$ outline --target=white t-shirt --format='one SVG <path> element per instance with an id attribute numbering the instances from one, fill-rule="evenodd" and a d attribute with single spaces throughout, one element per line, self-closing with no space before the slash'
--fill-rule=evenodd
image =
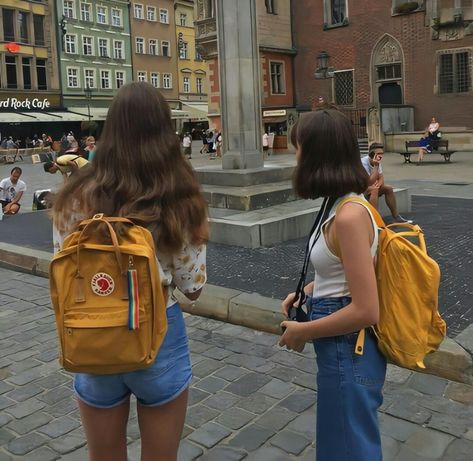
<path id="1" fill-rule="evenodd" d="M 12 201 L 15 197 L 17 193 L 26 191 L 26 185 L 24 181 L 19 180 L 14 185 L 9 177 L 0 181 L 0 200 L 5 200 L 8 202 Z"/>
<path id="2" fill-rule="evenodd" d="M 361 158 L 361 162 L 366 172 L 367 172 L 370 176 L 372 172 L 374 168 L 374 166 L 370 164 L 370 159 L 369 155 L 367 155 Z M 378 170 L 379 174 L 382 174 L 382 168 L 381 164 L 379 164 L 379 168 Z"/>
<path id="3" fill-rule="evenodd" d="M 190 137 L 189 136 L 185 136 L 183 139 L 183 147 L 189 147 L 191 146 L 191 142 L 192 142 Z"/>
<path id="4" fill-rule="evenodd" d="M 264 147 L 269 146 L 269 137 L 267 133 L 265 133 L 264 135 L 263 133 L 262 142 Z"/>

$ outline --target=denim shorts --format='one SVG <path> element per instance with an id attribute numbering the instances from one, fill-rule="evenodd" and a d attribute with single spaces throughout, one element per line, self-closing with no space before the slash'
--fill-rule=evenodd
<path id="1" fill-rule="evenodd" d="M 320 461 L 381 461 L 382 457 L 381 443 L 377 411 L 383 402 L 382 391 L 386 370 L 386 360 L 378 349 L 376 340 L 372 334 L 365 334 L 364 355 L 355 355 L 355 346 L 358 332 L 333 337 L 319 338 L 313 341 L 316 354 L 318 370 L 317 375 L 317 402 L 316 459 Z M 306 303 L 308 307 L 311 321 L 330 315 L 352 302 L 348 296 L 347 297 L 310 299 Z"/>
<path id="2" fill-rule="evenodd" d="M 106 375 L 85 374 L 79 373 L 74 376 L 74 389 L 77 396 L 80 400 L 90 406 L 98 408 L 110 408 L 120 405 L 129 399 L 130 394 L 134 394 L 140 404 L 144 406 L 155 407 L 168 403 L 178 397 L 190 385 L 192 374 L 185 323 L 180 306 L 177 303 L 167 309 L 168 329 L 164 340 L 160 348 L 155 362 L 151 367 L 131 372 Z"/>

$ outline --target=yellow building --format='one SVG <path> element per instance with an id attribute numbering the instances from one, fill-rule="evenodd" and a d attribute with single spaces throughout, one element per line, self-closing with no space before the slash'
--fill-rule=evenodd
<path id="1" fill-rule="evenodd" d="M 206 129 L 208 125 L 207 112 L 208 114 L 208 69 L 207 64 L 202 58 L 196 49 L 195 42 L 194 13 L 194 0 L 175 0 L 176 37 L 178 50 L 178 69 L 179 99 L 182 110 L 187 112 L 189 116 L 182 125 L 181 129 L 184 131 L 199 130 Z"/>

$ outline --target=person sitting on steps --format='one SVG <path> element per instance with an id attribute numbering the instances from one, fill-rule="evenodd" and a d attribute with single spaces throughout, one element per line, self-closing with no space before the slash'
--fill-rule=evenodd
<path id="1" fill-rule="evenodd" d="M 396 198 L 394 192 L 393 186 L 385 184 L 381 163 L 384 153 L 384 148 L 383 144 L 377 143 L 372 143 L 369 148 L 369 154 L 361 159 L 362 164 L 365 170 L 369 175 L 368 190 L 364 193 L 367 199 L 376 209 L 378 206 L 378 201 L 380 196 L 384 195 L 386 204 L 390 210 L 393 218 L 396 222 L 405 222 L 412 223 L 412 221 L 404 218 L 399 214 L 397 207 Z"/>

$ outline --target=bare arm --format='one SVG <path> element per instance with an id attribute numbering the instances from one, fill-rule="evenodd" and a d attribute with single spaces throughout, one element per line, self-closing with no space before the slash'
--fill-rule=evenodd
<path id="1" fill-rule="evenodd" d="M 20 200 L 23 195 L 23 191 L 21 191 L 17 193 L 16 194 L 14 198 L 10 203 L 12 204 L 19 203 Z"/>
<path id="2" fill-rule="evenodd" d="M 370 186 L 376 183 L 379 179 L 380 174 L 379 173 L 379 165 L 377 162 L 374 166 L 369 178 L 368 185 Z"/>
<path id="3" fill-rule="evenodd" d="M 348 203 L 340 210 L 335 219 L 335 230 L 343 261 L 344 270 L 350 289 L 352 301 L 348 306 L 326 317 L 306 323 L 301 323 L 286 321 L 281 324 L 286 330 L 280 341 L 281 346 L 285 345 L 296 350 L 301 350 L 307 341 L 317 338 L 342 335 L 357 331 L 378 322 L 379 312 L 379 304 L 373 260 L 370 252 L 372 229 L 371 220 L 366 210 L 360 204 Z"/>

